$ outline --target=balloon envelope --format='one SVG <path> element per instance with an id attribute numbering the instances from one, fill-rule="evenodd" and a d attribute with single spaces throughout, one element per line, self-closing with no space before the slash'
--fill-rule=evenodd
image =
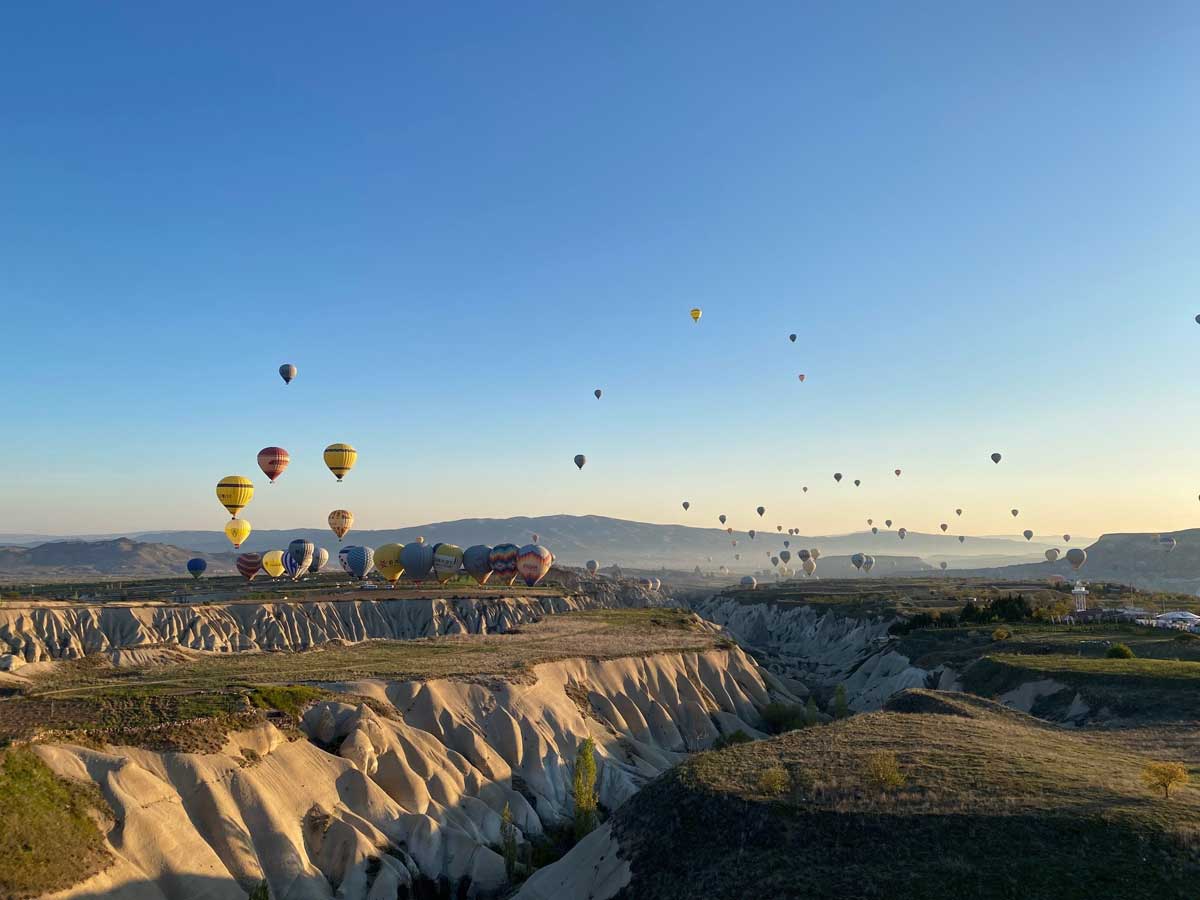
<path id="1" fill-rule="evenodd" d="M 578 454 L 574 457 L 574 461 L 578 469 L 582 469 L 586 462 L 586 457 L 582 454 Z"/>
<path id="2" fill-rule="evenodd" d="M 506 585 L 511 585 L 517 574 L 517 561 L 521 550 L 513 543 L 504 543 L 494 546 L 489 556 L 489 564 L 498 581 Z"/>
<path id="3" fill-rule="evenodd" d="M 324 463 L 336 477 L 338 481 L 342 481 L 344 475 L 348 473 L 355 464 L 357 457 L 357 452 L 351 445 L 344 443 L 335 443 L 326 447 L 323 454 Z"/>
<path id="4" fill-rule="evenodd" d="M 1086 561 L 1087 555 L 1083 549 L 1079 548 L 1070 548 L 1066 554 L 1066 560 L 1071 565 L 1074 570 L 1078 571 Z"/>
<path id="5" fill-rule="evenodd" d="M 789 340 L 794 343 L 797 339 L 797 335 L 796 333 L 792 333 L 790 334 L 789 335 Z"/>
<path id="6" fill-rule="evenodd" d="M 328 562 L 330 556 L 329 551 L 324 548 L 315 548 L 313 560 L 309 567 L 309 572 L 313 574 L 319 573 Z"/>
<path id="7" fill-rule="evenodd" d="M 292 364 L 284 364 L 279 367 L 279 373 L 286 384 L 290 383 L 297 375 L 297 367 Z"/>
<path id="8" fill-rule="evenodd" d="M 235 565 L 238 571 L 247 581 L 251 581 L 262 568 L 263 555 L 255 553 L 246 553 L 238 556 L 236 560 Z"/>
<path id="9" fill-rule="evenodd" d="M 810 576 L 815 572 L 816 564 L 815 560 L 810 558 L 802 562 L 802 568 L 806 575 Z"/>
<path id="10" fill-rule="evenodd" d="M 594 390 L 594 395 L 596 399 L 600 399 L 602 395 L 602 390 L 598 388 Z"/>
<path id="11" fill-rule="evenodd" d="M 493 548 L 488 545 L 477 544 L 469 547 L 463 552 L 463 566 L 466 572 L 481 585 L 487 582 L 492 574 L 490 562 L 490 556 Z"/>
<path id="12" fill-rule="evenodd" d="M 295 564 L 295 573 L 289 569 L 289 574 L 299 577 L 307 572 L 315 552 L 315 545 L 310 541 L 303 539 L 296 539 L 290 542 L 288 549 L 288 554 Z"/>
<path id="13" fill-rule="evenodd" d="M 401 563 L 409 579 L 416 581 L 423 581 L 430 573 L 433 566 L 433 547 L 423 543 L 411 542 L 403 546 L 401 556 Z"/>
<path id="14" fill-rule="evenodd" d="M 285 555 L 285 551 L 281 550 L 272 550 L 262 555 L 262 568 L 270 577 L 274 578 L 283 574 L 284 570 L 284 564 L 283 559 Z"/>
<path id="15" fill-rule="evenodd" d="M 549 571 L 552 561 L 552 556 L 549 550 L 539 545 L 531 544 L 521 548 L 518 556 L 517 565 L 518 573 L 527 586 L 531 587 L 536 585 L 545 575 Z"/>
<path id="16" fill-rule="evenodd" d="M 353 545 L 342 548 L 339 552 L 339 562 L 346 573 L 359 580 L 365 579 L 374 566 L 374 551 L 371 547 Z"/>
<path id="17" fill-rule="evenodd" d="M 1023 535 L 1027 541 L 1031 540 L 1034 534 L 1033 530 L 1027 529 L 1023 532 Z"/>
<path id="18" fill-rule="evenodd" d="M 1045 551 L 1045 557 L 1047 561 L 1052 563 L 1057 561 L 1060 555 L 1060 550 L 1052 548 Z"/>
<path id="19" fill-rule="evenodd" d="M 207 570 L 207 561 L 201 558 L 193 558 L 188 560 L 186 567 L 187 571 L 195 579 L 199 579 L 202 574 Z"/>
<path id="20" fill-rule="evenodd" d="M 744 588 L 754 589 L 756 587 L 757 583 L 756 579 L 752 576 L 747 575 L 740 579 L 740 586 Z"/>
<path id="21" fill-rule="evenodd" d="M 694 322 L 698 323 L 702 316 L 702 310 L 699 308 L 692 308 L 690 311 L 690 316 Z"/>
<path id="22" fill-rule="evenodd" d="M 686 512 L 690 507 L 690 502 L 688 501 L 683 501 L 682 503 L 682 507 Z"/>
<path id="23" fill-rule="evenodd" d="M 855 553 L 850 556 L 850 560 L 856 569 L 861 570 L 862 567 L 865 561 L 865 555 L 861 553 Z"/>
<path id="24" fill-rule="evenodd" d="M 251 524 L 247 521 L 243 519 L 233 519 L 226 524 L 224 530 L 225 534 L 235 549 L 239 548 L 243 542 L 247 539 L 252 530 Z"/>
<path id="25" fill-rule="evenodd" d="M 598 561 L 591 559 L 585 563 L 585 567 L 589 574 L 595 575 L 599 568 Z"/>
<path id="26" fill-rule="evenodd" d="M 464 551 L 456 545 L 445 543 L 436 543 L 433 548 L 433 566 L 436 579 L 441 583 L 445 583 L 457 575 L 462 566 Z"/>
<path id="27" fill-rule="evenodd" d="M 997 452 L 991 454 L 991 459 L 994 463 L 998 464 L 1001 460 L 1001 454 Z"/>
<path id="28" fill-rule="evenodd" d="M 765 514 L 765 507 L 759 505 L 756 509 L 757 514 L 761 517 Z"/>
<path id="29" fill-rule="evenodd" d="M 337 538 L 341 541 L 346 533 L 352 528 L 354 521 L 354 516 L 351 511 L 344 509 L 335 509 L 328 514 L 327 521 L 329 526 Z"/>
<path id="30" fill-rule="evenodd" d="M 405 569 L 401 560 L 404 545 L 397 543 L 387 543 L 376 549 L 373 560 L 375 568 L 388 582 L 395 584 L 404 573 Z"/>
<path id="31" fill-rule="evenodd" d="M 869 555 L 865 557 L 864 562 L 862 567 L 864 571 L 869 573 L 873 567 L 875 563 L 874 557 Z"/>
<path id="32" fill-rule="evenodd" d="M 272 483 L 281 475 L 290 463 L 290 455 L 286 449 L 279 447 L 266 447 L 258 452 L 257 461 L 260 468 Z"/>
<path id="33" fill-rule="evenodd" d="M 221 479 L 216 487 L 216 495 L 219 501 L 234 518 L 251 501 L 254 491 L 253 485 L 249 478 L 238 475 L 230 475 Z"/>

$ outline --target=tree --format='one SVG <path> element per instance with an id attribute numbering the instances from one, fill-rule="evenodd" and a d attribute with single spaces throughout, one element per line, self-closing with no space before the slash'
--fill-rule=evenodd
<path id="1" fill-rule="evenodd" d="M 263 880 L 250 891 L 248 896 L 248 900 L 270 900 L 269 886 L 267 881 Z"/>
<path id="2" fill-rule="evenodd" d="M 1171 788 L 1188 783 L 1189 777 L 1186 767 L 1178 763 L 1162 762 L 1154 762 L 1148 764 L 1143 770 L 1141 775 L 1143 783 L 1150 789 L 1155 790 L 1162 789 L 1165 799 L 1169 798 Z"/>
<path id="3" fill-rule="evenodd" d="M 1106 653 L 1106 657 L 1112 659 L 1130 659 L 1135 658 L 1134 652 L 1127 644 L 1121 643 L 1116 643 L 1109 647 Z"/>
<path id="4" fill-rule="evenodd" d="M 843 684 L 838 684 L 834 693 L 834 716 L 837 718 L 844 718 L 849 715 L 847 696 L 846 690 Z"/>
<path id="5" fill-rule="evenodd" d="M 814 699 L 810 694 L 805 706 L 805 718 L 806 724 L 811 725 L 817 724 L 819 720 L 819 713 Z"/>
<path id="6" fill-rule="evenodd" d="M 595 828 L 598 799 L 596 792 L 596 766 L 593 740 L 589 737 L 580 744 L 575 763 L 573 785 L 575 804 L 574 826 L 576 841 L 580 840 Z"/>
<path id="7" fill-rule="evenodd" d="M 513 879 L 517 858 L 517 830 L 513 820 L 510 806 L 507 802 L 502 810 L 500 831 L 506 874 L 509 881 Z"/>

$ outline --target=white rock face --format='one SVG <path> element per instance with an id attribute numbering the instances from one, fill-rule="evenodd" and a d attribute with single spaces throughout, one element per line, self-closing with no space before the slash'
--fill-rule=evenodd
<path id="1" fill-rule="evenodd" d="M 573 809 L 572 774 L 577 745 L 588 735 L 596 742 L 599 801 L 609 809 L 620 805 L 645 782 L 693 751 L 706 748 L 717 735 L 741 728 L 754 736 L 760 708 L 773 699 L 796 701 L 739 649 L 717 650 L 609 660 L 567 660 L 536 666 L 528 683 L 449 681 L 406 682 L 367 681 L 335 686 L 376 700 L 394 715 L 379 715 L 363 702 L 323 702 L 308 710 L 302 726 L 314 741 L 288 741 L 271 725 L 235 735 L 220 754 L 159 753 L 131 748 L 96 750 L 75 746 L 37 746 L 36 751 L 61 775 L 95 781 L 112 806 L 118 823 L 107 837 L 117 863 L 102 874 L 60 895 L 65 899 L 104 896 L 124 900 L 244 897 L 246 890 L 266 878 L 274 898 L 389 898 L 420 875 L 470 883 L 470 896 L 488 896 L 504 887 L 504 861 L 489 846 L 500 842 L 500 814 L 507 803 L 522 833 L 537 836 L 547 824 L 568 822 Z M 605 878 L 621 880 L 620 862 L 614 860 Z"/>
<path id="2" fill-rule="evenodd" d="M 727 598 L 715 597 L 691 603 L 692 611 L 727 630 L 740 643 L 768 660 L 767 667 L 777 674 L 828 687 L 844 684 L 850 708 L 856 711 L 878 710 L 890 695 L 909 688 L 954 684 L 954 673 L 940 668 L 929 670 L 913 666 L 908 658 L 896 652 L 887 633 L 891 621 L 877 618 L 852 618 L 817 606 L 738 602 Z"/>
<path id="3" fill-rule="evenodd" d="M 665 602 L 661 595 L 628 583 L 598 582 L 583 593 L 552 597 L 492 597 L 481 599 L 385 599 L 248 604 L 150 604 L 143 606 L 0 606 L 0 651 L 28 663 L 163 644 L 216 652 L 302 650 L 333 640 L 356 642 L 372 639 L 409 639 L 449 634 L 504 632 L 545 615 L 579 609 L 660 605 Z"/>

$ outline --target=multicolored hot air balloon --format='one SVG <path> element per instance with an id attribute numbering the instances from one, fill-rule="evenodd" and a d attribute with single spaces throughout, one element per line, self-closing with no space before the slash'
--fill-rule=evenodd
<path id="1" fill-rule="evenodd" d="M 231 519 L 225 526 L 224 533 L 235 549 L 240 548 L 241 544 L 248 538 L 252 530 L 251 524 L 247 521 L 243 519 Z"/>
<path id="2" fill-rule="evenodd" d="M 702 316 L 702 311 L 699 307 L 690 309 L 690 315 L 694 323 L 698 323 Z"/>
<path id="3" fill-rule="evenodd" d="M 330 528 L 337 538 L 341 541 L 346 533 L 352 528 L 354 521 L 354 516 L 351 511 L 344 509 L 335 509 L 329 513 L 327 520 Z"/>
<path id="4" fill-rule="evenodd" d="M 324 462 L 340 483 L 343 479 L 344 475 L 348 473 L 355 464 L 357 457 L 357 452 L 351 445 L 344 443 L 335 443 L 326 447 L 323 454 Z"/>
<path id="5" fill-rule="evenodd" d="M 238 556 L 235 563 L 237 570 L 248 582 L 252 580 L 262 568 L 263 555 L 255 553 L 246 553 Z"/>
<path id="6" fill-rule="evenodd" d="M 552 565 L 552 555 L 548 549 L 539 545 L 531 544 L 521 548 L 517 561 L 517 572 L 527 586 L 532 587 L 541 581 Z"/>
<path id="7" fill-rule="evenodd" d="M 196 558 L 188 559 L 186 566 L 188 572 L 193 578 L 198 580 L 207 569 L 207 562 L 202 558 Z"/>
<path id="8" fill-rule="evenodd" d="M 875 564 L 875 560 L 873 556 L 867 555 L 864 560 L 863 567 L 863 571 L 869 574 Z"/>
<path id="9" fill-rule="evenodd" d="M 254 491 L 253 484 L 248 478 L 238 475 L 230 475 L 221 479 L 216 487 L 216 495 L 219 501 L 234 518 L 251 501 Z"/>
<path id="10" fill-rule="evenodd" d="M 365 579 L 374 567 L 374 551 L 371 547 L 354 545 L 343 547 L 339 552 L 338 558 L 343 570 L 354 578 L 361 581 Z"/>
<path id="11" fill-rule="evenodd" d="M 435 577 L 439 583 L 445 583 L 457 575 L 462 566 L 463 560 L 463 550 L 456 545 L 445 543 L 438 543 L 433 546 L 433 566 Z"/>
<path id="12" fill-rule="evenodd" d="M 279 374 L 287 385 L 297 376 L 297 368 L 294 364 L 285 363 L 279 367 Z"/>
<path id="13" fill-rule="evenodd" d="M 1067 551 L 1065 558 L 1072 567 L 1072 569 L 1077 571 L 1085 564 L 1087 557 L 1086 552 L 1080 548 L 1072 548 Z"/>
<path id="14" fill-rule="evenodd" d="M 492 574 L 490 562 L 491 546 L 479 544 L 468 547 L 463 553 L 463 567 L 469 576 L 475 579 L 478 584 L 483 585 L 488 581 Z"/>
<path id="15" fill-rule="evenodd" d="M 269 483 L 273 483 L 284 471 L 290 463 L 290 455 L 286 449 L 279 447 L 266 447 L 258 452 L 257 461 L 260 468 L 269 479 Z"/>
<path id="16" fill-rule="evenodd" d="M 422 542 L 411 542 L 404 545 L 401 554 L 401 563 L 409 579 L 416 582 L 424 581 L 433 569 L 434 556 L 433 547 Z"/>
<path id="17" fill-rule="evenodd" d="M 586 459 L 585 455 L 581 454 L 576 454 L 574 458 L 574 462 L 578 469 L 582 469 L 586 463 Z"/>
<path id="18" fill-rule="evenodd" d="M 517 575 L 517 564 L 520 548 L 510 543 L 505 543 L 494 546 L 489 556 L 489 564 L 498 581 L 505 585 L 511 585 Z"/>
<path id="19" fill-rule="evenodd" d="M 315 548 L 313 559 L 309 567 L 310 574 L 318 574 L 328 562 L 330 556 L 329 551 L 324 548 Z"/>
<path id="20" fill-rule="evenodd" d="M 375 552 L 373 560 L 375 569 L 382 575 L 387 582 L 395 584 L 405 571 L 402 561 L 402 555 L 405 545 L 397 543 L 389 543 L 379 547 Z"/>
<path id="21" fill-rule="evenodd" d="M 283 566 L 284 573 L 293 580 L 297 580 L 305 574 L 307 567 L 302 567 L 292 555 L 290 552 L 285 552 L 282 557 L 281 561 Z"/>
<path id="22" fill-rule="evenodd" d="M 284 573 L 284 561 L 285 551 L 281 550 L 273 550 L 263 554 L 261 565 L 263 570 L 272 578 L 278 577 Z"/>
<path id="23" fill-rule="evenodd" d="M 294 578 L 298 578 L 307 573 L 314 557 L 316 548 L 313 542 L 303 539 L 296 539 L 290 542 L 288 549 L 288 556 L 294 565 L 290 567 L 286 567 L 288 571 Z"/>

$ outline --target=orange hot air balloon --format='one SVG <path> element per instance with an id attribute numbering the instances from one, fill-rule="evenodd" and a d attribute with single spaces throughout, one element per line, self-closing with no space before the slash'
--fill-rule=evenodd
<path id="1" fill-rule="evenodd" d="M 287 450 L 281 447 L 266 447 L 259 451 L 257 457 L 258 465 L 272 484 L 283 473 L 290 463 L 290 456 Z"/>
<path id="2" fill-rule="evenodd" d="M 351 511 L 343 509 L 335 509 L 328 514 L 328 523 L 330 528 L 337 537 L 341 541 L 346 533 L 352 528 L 354 521 L 354 516 Z"/>

